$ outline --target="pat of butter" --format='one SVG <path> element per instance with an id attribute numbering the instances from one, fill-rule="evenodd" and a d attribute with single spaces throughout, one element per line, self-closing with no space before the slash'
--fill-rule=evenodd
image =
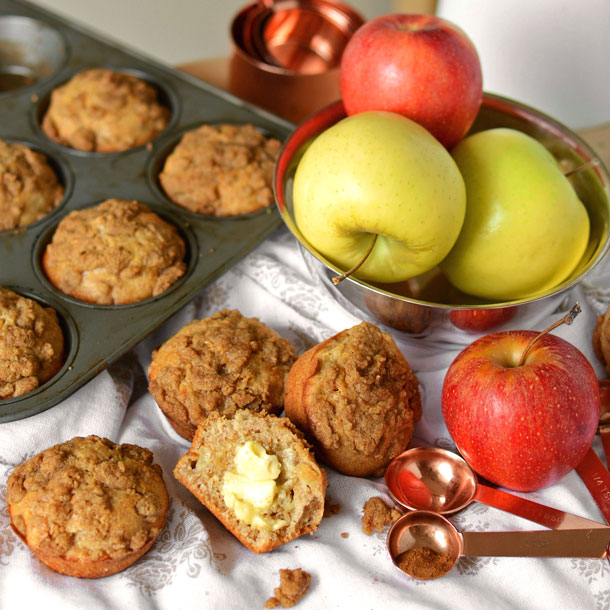
<path id="1" fill-rule="evenodd" d="M 224 474 L 222 493 L 226 505 L 233 510 L 237 519 L 258 529 L 265 530 L 275 530 L 287 523 L 282 520 L 273 518 L 264 514 L 265 510 L 270 508 L 274 502 L 278 488 L 276 482 L 281 470 L 281 466 L 276 456 L 267 454 L 265 450 L 258 442 L 248 441 L 237 450 L 235 458 L 235 471 L 229 471 Z"/>
<path id="2" fill-rule="evenodd" d="M 275 480 L 280 475 L 281 467 L 279 461 L 276 456 L 267 454 L 263 446 L 254 441 L 248 441 L 238 449 L 235 459 L 235 465 L 238 472 L 253 481 Z"/>
<path id="3" fill-rule="evenodd" d="M 227 472 L 224 477 L 223 494 L 229 493 L 247 502 L 256 508 L 269 508 L 273 502 L 276 490 L 276 484 L 274 479 L 260 480 L 253 480 L 244 475 L 232 472 Z"/>

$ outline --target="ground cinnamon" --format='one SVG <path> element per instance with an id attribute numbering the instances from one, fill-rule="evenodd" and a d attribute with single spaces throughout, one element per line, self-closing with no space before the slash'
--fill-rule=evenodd
<path id="1" fill-rule="evenodd" d="M 411 576 L 422 579 L 431 579 L 439 577 L 449 572 L 454 563 L 454 559 L 449 553 L 441 553 L 429 547 L 413 547 L 397 556 L 396 560 L 399 568 Z"/>

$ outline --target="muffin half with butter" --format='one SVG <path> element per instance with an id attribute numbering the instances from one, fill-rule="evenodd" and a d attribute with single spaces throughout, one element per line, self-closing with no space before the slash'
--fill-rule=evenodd
<path id="1" fill-rule="evenodd" d="M 247 547 L 256 553 L 264 553 L 305 534 L 316 530 L 323 516 L 327 481 L 325 472 L 316 462 L 308 444 L 300 433 L 288 419 L 270 414 L 239 410 L 231 418 L 213 412 L 199 425 L 190 449 L 178 462 L 173 474 L 193 494 Z"/>

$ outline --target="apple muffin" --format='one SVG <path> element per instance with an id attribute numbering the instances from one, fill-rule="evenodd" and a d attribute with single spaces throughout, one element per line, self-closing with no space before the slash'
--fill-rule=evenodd
<path id="1" fill-rule="evenodd" d="M 148 371 L 150 392 L 174 429 L 183 437 L 192 440 L 198 425 L 211 413 L 218 412 L 229 416 L 242 409 L 279 414 L 283 408 L 286 375 L 296 359 L 296 352 L 289 341 L 256 318 L 246 318 L 238 310 L 221 310 L 207 318 L 189 323 L 153 352 Z"/>
<path id="2" fill-rule="evenodd" d="M 608 374 L 610 374 L 610 306 L 604 314 L 597 316 L 596 323 L 593 332 L 592 341 L 594 352 L 599 361 L 603 364 Z"/>
<path id="3" fill-rule="evenodd" d="M 240 542 L 255 553 L 264 553 L 305 534 L 316 530 L 323 516 L 327 482 L 324 470 L 318 466 L 308 444 L 300 433 L 288 419 L 263 412 L 258 413 L 247 410 L 239 410 L 229 417 L 216 412 L 209 415 L 198 427 L 190 449 L 178 462 L 173 474 Z"/>
<path id="4" fill-rule="evenodd" d="M 53 210 L 62 200 L 64 193 L 64 188 L 43 154 L 33 150 L 24 144 L 13 142 L 8 142 L 0 139 L 0 230 L 6 230 L 27 225 L 40 219 Z"/>
<path id="5" fill-rule="evenodd" d="M 98 578 L 116 573 L 128 567 L 149 550 L 164 526 L 168 505 L 168 497 L 160 466 L 153 463 L 153 454 L 147 449 L 128 444 L 118 445 L 105 438 L 89 436 L 75 438 L 47 449 L 19 465 L 11 473 L 7 482 L 7 501 L 12 528 L 42 562 L 55 571 L 72 576 L 87 578 Z"/>
<path id="6" fill-rule="evenodd" d="M 161 294 L 185 273 L 185 244 L 177 229 L 139 202 L 120 199 L 109 199 L 95 206 L 70 212 L 59 224 L 50 243 L 46 246 L 42 259 L 42 266 L 47 277 L 58 290 L 79 300 L 102 305 L 117 305 L 137 302 Z"/>
<path id="7" fill-rule="evenodd" d="M 225 124 L 219 125 L 204 125 L 186 133 L 173 151 L 167 158 L 159 178 L 162 187 L 168 197 L 176 204 L 197 213 L 218 216 L 230 216 L 248 213 L 268 206 L 274 201 L 272 181 L 275 164 L 281 144 L 277 139 L 265 135 L 250 124 L 240 125 Z"/>
<path id="8" fill-rule="evenodd" d="M 130 149 L 149 142 L 166 128 L 170 115 L 169 109 L 159 103 L 156 88 L 134 75 L 101 68 L 91 68 L 76 74 L 65 84 L 53 90 L 48 109 L 43 117 L 42 129 L 49 138 L 64 146 L 87 152 L 112 152 Z"/>
<path id="9" fill-rule="evenodd" d="M 43 307 L 36 302 L 0 286 L 0 399 L 14 398 L 30 392 L 53 377 L 62 366 L 64 357 L 64 337 L 55 310 L 49 307 Z"/>
<path id="10" fill-rule="evenodd" d="M 404 450 L 410 441 L 415 423 L 421 418 L 422 406 L 419 384 L 406 359 L 396 345 L 391 335 L 384 333 L 374 324 L 363 322 L 331 337 L 302 354 L 289 372 L 286 383 L 285 413 L 305 435 L 315 448 L 320 459 L 343 474 L 355 476 L 381 476 L 390 460 Z"/>

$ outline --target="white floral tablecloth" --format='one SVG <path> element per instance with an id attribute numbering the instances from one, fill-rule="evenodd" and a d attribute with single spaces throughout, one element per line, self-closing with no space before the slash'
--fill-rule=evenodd
<path id="1" fill-rule="evenodd" d="M 221 308 L 238 308 L 245 316 L 258 318 L 292 341 L 298 353 L 341 330 L 357 324 L 361 318 L 345 310 L 309 273 L 294 238 L 283 227 L 214 283 L 203 289 L 193 301 L 122 359 L 55 408 L 24 420 L 0 424 L 0 610 L 35 607 L 47 610 L 93 609 L 187 610 L 261 608 L 279 584 L 279 568 L 302 568 L 312 575 L 310 590 L 297 605 L 300 610 L 343 608 L 370 610 L 387 608 L 432 609 L 610 609 L 610 563 L 606 560 L 510 558 L 462 558 L 450 575 L 435 581 L 416 581 L 394 568 L 386 553 L 385 532 L 368 536 L 361 529 L 362 506 L 370 496 L 386 494 L 382 479 L 348 478 L 329 469 L 328 499 L 341 507 L 339 513 L 323 519 L 316 533 L 300 538 L 264 555 L 256 555 L 244 548 L 172 477 L 173 466 L 190 445 L 173 431 L 146 389 L 146 371 L 152 350 L 191 319 L 204 317 Z M 39 562 L 12 532 L 5 501 L 7 477 L 13 467 L 45 448 L 78 435 L 98 434 L 119 443 L 134 443 L 151 449 L 162 467 L 171 500 L 166 527 L 150 552 L 128 569 L 116 575 L 94 581 L 58 575 Z M 440 392 L 445 370 L 463 346 L 448 340 L 424 345 L 393 331 L 395 339 L 418 376 L 425 395 L 424 417 L 417 427 L 412 444 L 434 444 L 453 447 L 441 417 Z M 610 303 L 610 265 L 604 266 L 559 304 L 565 310 L 578 298 L 584 310 L 572 327 L 563 326 L 555 332 L 579 347 L 587 355 L 601 378 L 605 373 L 593 355 L 590 339 L 595 319 Z M 602 522 L 601 514 L 577 474 L 572 472 L 555 486 L 529 495 L 531 499 Z M 453 518 L 459 528 L 474 530 L 539 529 L 537 525 L 475 502 Z M 559 316 L 554 311 L 545 319 L 517 322 L 540 329 Z M 601 457 L 601 443 L 597 438 L 593 446 Z"/>

